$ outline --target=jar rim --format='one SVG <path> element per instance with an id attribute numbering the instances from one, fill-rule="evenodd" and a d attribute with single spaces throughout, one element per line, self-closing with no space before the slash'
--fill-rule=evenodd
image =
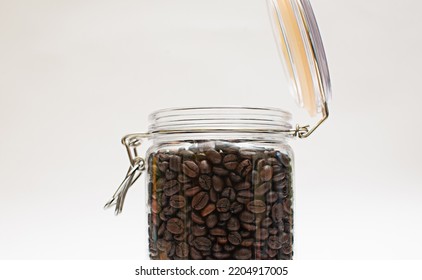
<path id="1" fill-rule="evenodd" d="M 224 107 L 184 107 L 163 109 L 153 112 L 149 117 L 150 124 L 149 129 L 149 133 L 171 132 L 176 131 L 180 133 L 184 132 L 188 133 L 192 131 L 198 132 L 199 131 L 205 132 L 214 131 L 229 131 L 238 132 L 244 130 L 250 132 L 255 130 L 258 132 L 284 132 L 292 129 L 291 120 L 291 113 L 278 108 L 266 107 L 252 107 L 230 106 Z"/>

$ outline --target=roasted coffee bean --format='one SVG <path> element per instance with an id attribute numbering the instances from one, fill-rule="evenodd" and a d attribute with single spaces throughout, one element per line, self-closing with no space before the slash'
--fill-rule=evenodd
<path id="1" fill-rule="evenodd" d="M 170 199 L 170 206 L 175 207 L 173 208 L 179 209 L 185 207 L 186 203 L 186 201 L 185 197 L 180 195 L 175 195 L 177 196 L 172 196 Z"/>
<path id="2" fill-rule="evenodd" d="M 163 188 L 165 195 L 170 197 L 170 196 L 174 195 L 180 191 L 181 189 L 181 187 L 178 181 L 176 180 L 170 180 L 172 181 L 168 181 L 164 184 Z"/>
<path id="3" fill-rule="evenodd" d="M 177 177 L 178 182 L 182 184 L 187 184 L 191 182 L 191 179 L 183 174 L 179 174 Z"/>
<path id="4" fill-rule="evenodd" d="M 255 236 L 257 240 L 267 240 L 269 236 L 269 233 L 267 229 L 263 228 L 255 232 Z"/>
<path id="5" fill-rule="evenodd" d="M 241 197 L 246 199 L 250 199 L 254 197 L 254 195 L 251 191 L 247 190 L 242 190 L 244 191 L 239 191 L 237 195 L 239 196 L 237 197 Z"/>
<path id="6" fill-rule="evenodd" d="M 223 190 L 224 186 L 224 182 L 221 178 L 221 177 L 214 175 L 212 178 L 212 184 L 215 191 L 220 192 Z"/>
<path id="7" fill-rule="evenodd" d="M 218 194 L 215 190 L 214 188 L 211 188 L 209 192 L 209 197 L 211 202 L 216 203 L 218 199 Z"/>
<path id="8" fill-rule="evenodd" d="M 286 214 L 291 214 L 292 212 L 292 201 L 290 199 L 286 199 L 283 204 L 283 209 Z"/>
<path id="9" fill-rule="evenodd" d="M 218 221 L 219 221 L 217 216 L 214 214 L 212 214 L 207 217 L 205 222 L 208 228 L 213 228 L 217 225 Z"/>
<path id="10" fill-rule="evenodd" d="M 273 222 L 271 218 L 267 217 L 261 222 L 262 227 L 267 228 L 271 225 L 272 225 Z"/>
<path id="11" fill-rule="evenodd" d="M 163 162 L 159 162 L 158 164 L 158 168 L 161 172 L 165 173 L 166 171 L 169 167 L 169 163 L 165 161 Z"/>
<path id="12" fill-rule="evenodd" d="M 172 218 L 167 221 L 167 225 L 166 228 L 168 231 L 169 232 L 173 234 L 180 234 L 183 232 L 184 228 L 183 221 L 177 218 Z"/>
<path id="13" fill-rule="evenodd" d="M 192 207 L 196 210 L 202 210 L 207 204 L 209 200 L 209 195 L 205 192 L 200 192 L 193 197 L 192 202 Z"/>
<path id="14" fill-rule="evenodd" d="M 187 197 L 192 197 L 194 196 L 201 191 L 201 188 L 198 186 L 194 186 L 196 187 L 189 185 L 185 185 L 187 186 L 184 191 L 184 195 Z"/>
<path id="15" fill-rule="evenodd" d="M 228 252 L 231 252 L 237 248 L 233 245 L 229 243 L 226 243 L 224 246 L 224 250 Z"/>
<path id="16" fill-rule="evenodd" d="M 183 241 L 176 246 L 176 255 L 181 258 L 185 258 L 188 257 L 189 253 L 189 245 Z"/>
<path id="17" fill-rule="evenodd" d="M 256 214 L 257 213 L 264 213 L 266 210 L 266 204 L 261 200 L 256 200 L 249 202 L 247 205 L 247 209 L 251 212 Z"/>
<path id="18" fill-rule="evenodd" d="M 170 252 L 172 245 L 172 243 L 166 240 L 162 239 L 158 239 L 157 242 L 157 248 L 158 250 L 166 252 L 168 254 Z"/>
<path id="19" fill-rule="evenodd" d="M 194 247 L 190 247 L 190 255 L 193 260 L 201 260 L 203 258 L 200 252 Z M 193 246 L 195 245 L 190 245 Z"/>
<path id="20" fill-rule="evenodd" d="M 273 220 L 275 223 L 279 223 L 282 222 L 283 216 L 283 205 L 279 203 L 273 206 L 271 212 L 271 216 Z"/>
<path id="21" fill-rule="evenodd" d="M 213 170 L 214 173 L 219 176 L 227 176 L 229 173 L 229 171 L 223 168 L 219 167 L 214 167 Z"/>
<path id="22" fill-rule="evenodd" d="M 240 222 L 237 217 L 232 217 L 227 221 L 227 225 L 226 225 L 228 230 L 231 231 L 238 231 L 240 228 Z"/>
<path id="23" fill-rule="evenodd" d="M 242 176 L 245 177 L 252 171 L 252 165 L 250 160 L 246 159 L 239 163 L 238 167 L 236 169 L 237 173 Z"/>
<path id="24" fill-rule="evenodd" d="M 253 224 L 243 223 L 242 222 L 241 227 L 243 227 L 245 230 L 250 231 L 256 231 L 257 227 L 257 226 Z"/>
<path id="25" fill-rule="evenodd" d="M 231 256 L 230 253 L 226 252 L 217 252 L 212 255 L 215 257 L 215 258 L 223 260 L 223 259 L 227 259 Z"/>
<path id="26" fill-rule="evenodd" d="M 228 212 L 230 209 L 230 204 L 231 206 L 230 200 L 226 198 L 223 198 L 219 200 L 218 199 L 216 207 L 218 212 Z"/>
<path id="27" fill-rule="evenodd" d="M 241 213 L 239 217 L 241 222 L 246 223 L 253 223 L 255 220 L 255 216 L 252 212 L 246 211 L 245 211 Z"/>
<path id="28" fill-rule="evenodd" d="M 234 154 L 228 154 L 224 157 L 223 162 L 223 166 L 224 164 L 225 168 L 231 171 L 236 170 L 236 169 L 238 165 L 238 157 Z"/>
<path id="29" fill-rule="evenodd" d="M 240 149 L 239 152 L 240 156 L 245 159 L 245 158 L 247 159 L 251 159 L 256 155 L 256 151 L 252 150 L 244 149 Z"/>
<path id="30" fill-rule="evenodd" d="M 282 243 L 279 237 L 275 236 L 270 236 L 268 240 L 268 245 L 271 249 L 276 250 L 277 250 L 281 249 L 282 245 Z"/>
<path id="31" fill-rule="evenodd" d="M 221 157 L 220 153 L 213 149 L 209 150 L 204 154 L 206 154 L 206 158 L 213 164 L 220 164 L 222 160 L 222 155 Z"/>
<path id="32" fill-rule="evenodd" d="M 171 155 L 169 159 L 169 167 L 172 171 L 179 172 L 181 169 L 181 164 L 182 160 L 180 156 L 175 155 Z"/>
<path id="33" fill-rule="evenodd" d="M 286 243 L 282 244 L 282 245 L 281 249 L 284 254 L 288 254 L 292 253 L 292 248 L 291 244 Z"/>
<path id="34" fill-rule="evenodd" d="M 203 218 L 201 216 L 194 212 L 191 213 L 191 218 L 193 222 L 199 225 L 201 225 L 205 224 L 205 222 Z"/>
<path id="35" fill-rule="evenodd" d="M 208 191 L 211 188 L 213 180 L 212 180 L 210 176 L 206 175 L 201 175 L 199 178 L 199 184 L 201 188 Z"/>
<path id="36" fill-rule="evenodd" d="M 218 244 L 225 245 L 228 241 L 227 237 L 223 236 L 219 236 L 221 237 L 217 237 L 217 240 Z"/>
<path id="37" fill-rule="evenodd" d="M 211 249 L 212 245 L 212 244 L 211 240 L 205 237 L 198 237 L 194 239 L 193 244 L 193 245 L 197 250 L 202 251 L 207 251 Z"/>
<path id="38" fill-rule="evenodd" d="M 234 186 L 236 187 L 234 187 L 236 191 L 247 190 L 251 188 L 251 184 L 248 182 L 242 182 L 244 183 L 240 183 L 236 185 Z"/>
<path id="39" fill-rule="evenodd" d="M 252 256 L 252 251 L 248 248 L 242 248 L 237 250 L 236 250 L 234 254 L 234 258 L 238 260 L 249 260 Z"/>
<path id="40" fill-rule="evenodd" d="M 236 193 L 234 189 L 229 187 L 230 188 L 224 188 L 221 194 L 221 197 L 227 198 L 231 201 L 234 201 L 236 198 Z"/>
<path id="41" fill-rule="evenodd" d="M 208 204 L 203 210 L 202 208 L 201 215 L 201 216 L 205 217 L 212 213 L 216 209 L 216 205 L 214 204 Z"/>
<path id="42" fill-rule="evenodd" d="M 236 184 L 241 182 L 242 181 L 242 177 L 238 175 L 233 172 L 229 174 L 229 178 L 233 184 Z"/>
<path id="43" fill-rule="evenodd" d="M 229 212 L 221 212 L 223 213 L 219 213 L 219 220 L 222 224 L 223 226 L 224 224 L 224 222 L 228 221 L 231 217 L 231 213 Z"/>
<path id="44" fill-rule="evenodd" d="M 266 199 L 267 203 L 272 204 L 278 200 L 278 194 L 275 192 L 271 192 L 271 191 L 266 194 Z"/>
<path id="45" fill-rule="evenodd" d="M 260 176 L 262 181 L 266 182 L 271 180 L 273 176 L 273 168 L 270 166 L 269 165 L 265 165 L 261 170 L 260 172 Z"/>
<path id="46" fill-rule="evenodd" d="M 243 205 L 240 203 L 236 201 L 232 203 L 230 207 L 230 211 L 232 214 L 236 214 L 240 213 L 243 209 Z"/>
<path id="47" fill-rule="evenodd" d="M 207 174 L 211 173 L 212 169 L 211 165 L 206 161 L 208 160 L 202 160 L 199 164 L 199 169 L 201 174 Z"/>
<path id="48" fill-rule="evenodd" d="M 250 238 L 242 240 L 241 245 L 241 246 L 246 247 L 250 247 L 254 244 L 254 240 L 253 238 Z"/>
<path id="49" fill-rule="evenodd" d="M 274 175 L 272 179 L 273 179 L 274 182 L 279 182 L 283 180 L 284 178 L 285 180 L 286 174 L 284 173 L 279 173 L 275 175 Z"/>
<path id="50" fill-rule="evenodd" d="M 231 232 L 228 236 L 228 241 L 232 244 L 236 246 L 240 244 L 241 244 L 242 240 L 241 235 L 237 232 Z"/>
<path id="51" fill-rule="evenodd" d="M 223 251 L 223 246 L 221 244 L 217 243 L 215 243 L 212 248 L 212 251 L 215 252 L 219 252 Z"/>
<path id="52" fill-rule="evenodd" d="M 197 164 L 196 166 L 196 163 L 192 161 L 184 161 L 184 163 L 182 165 L 182 170 L 184 174 L 191 178 L 196 178 L 199 174 L 199 168 Z"/>
<path id="53" fill-rule="evenodd" d="M 166 180 L 172 180 L 177 178 L 178 177 L 178 173 L 170 170 L 168 170 L 170 169 L 166 170 L 165 175 Z"/>
<path id="54" fill-rule="evenodd" d="M 222 228 L 212 228 L 214 229 L 210 229 L 210 231 L 209 231 L 211 235 L 216 236 L 226 236 L 227 234 L 227 232 Z"/>
<path id="55" fill-rule="evenodd" d="M 265 182 L 255 189 L 255 195 L 260 196 L 262 196 L 266 194 L 270 191 L 272 186 L 270 182 Z"/>
<path id="56" fill-rule="evenodd" d="M 195 237 L 204 236 L 207 234 L 207 228 L 205 226 L 195 225 L 192 229 L 192 233 Z"/>

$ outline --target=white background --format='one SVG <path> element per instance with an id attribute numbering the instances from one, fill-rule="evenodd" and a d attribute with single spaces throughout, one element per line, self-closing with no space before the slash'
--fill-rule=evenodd
<path id="1" fill-rule="evenodd" d="M 137 259 L 143 256 L 146 230 L 142 225 L 143 181 L 137 183 L 128 195 L 124 215 L 117 217 L 102 208 L 122 179 L 129 164 L 119 140 L 123 134 L 147 130 L 147 115 L 156 109 L 170 107 L 216 105 L 277 106 L 299 114 L 286 89 L 264 0 L 150 0 L 114 1 L 106 0 L 14 1 L 0 0 L 0 259 Z M 332 74 L 334 97 L 330 105 L 332 116 L 309 140 L 292 142 L 296 153 L 296 253 L 298 259 L 420 259 L 422 255 L 422 183 L 421 162 L 422 124 L 420 74 L 422 40 L 420 34 L 422 23 L 420 1 L 312 0 L 323 36 Z"/>

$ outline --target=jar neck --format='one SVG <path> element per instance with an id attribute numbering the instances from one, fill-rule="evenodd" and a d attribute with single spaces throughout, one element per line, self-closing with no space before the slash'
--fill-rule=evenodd
<path id="1" fill-rule="evenodd" d="M 278 109 L 270 108 L 223 107 L 203 107 L 201 108 L 180 108 L 161 110 L 150 115 L 150 122 L 149 133 L 153 136 L 153 140 L 166 141 L 182 140 L 187 139 L 200 141 L 201 140 L 215 140 L 224 139 L 232 141 L 240 140 L 244 141 L 273 142 L 285 141 L 289 136 L 288 132 L 292 127 L 290 123 L 291 117 L 290 113 Z"/>

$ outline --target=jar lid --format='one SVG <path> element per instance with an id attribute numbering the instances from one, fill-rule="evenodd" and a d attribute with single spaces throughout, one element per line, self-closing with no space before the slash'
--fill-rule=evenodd
<path id="1" fill-rule="evenodd" d="M 326 103 L 331 97 L 331 83 L 327 60 L 322 40 L 315 16 L 309 0 L 267 0 L 268 6 L 273 25 L 274 33 L 283 65 L 286 73 L 292 82 L 291 85 L 291 91 L 297 102 L 301 107 L 305 108 L 312 117 L 326 109 Z"/>

